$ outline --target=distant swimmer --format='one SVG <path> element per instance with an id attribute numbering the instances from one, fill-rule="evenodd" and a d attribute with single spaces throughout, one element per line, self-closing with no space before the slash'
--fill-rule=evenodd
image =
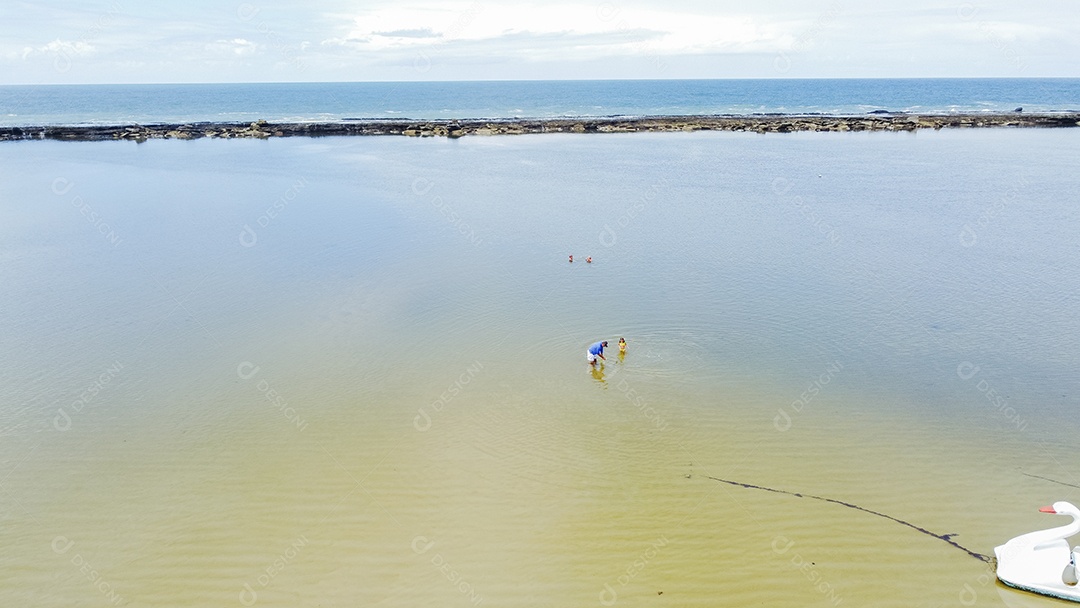
<path id="1" fill-rule="evenodd" d="M 602 360 L 607 361 L 603 354 L 603 350 L 608 344 L 607 340 L 592 344 L 588 349 L 587 354 L 587 360 L 589 364 L 595 366 L 597 356 Z"/>
<path id="2" fill-rule="evenodd" d="M 592 259 L 590 255 L 589 257 L 586 258 L 586 262 L 588 263 L 592 263 Z"/>

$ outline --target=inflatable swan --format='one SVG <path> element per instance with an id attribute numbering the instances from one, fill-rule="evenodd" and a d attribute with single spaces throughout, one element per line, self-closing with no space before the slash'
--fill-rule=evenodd
<path id="1" fill-rule="evenodd" d="M 1014 538 L 994 549 L 997 560 L 996 575 L 1003 583 L 1016 588 L 1072 601 L 1080 602 L 1080 589 L 1077 585 L 1076 555 L 1080 550 L 1080 546 L 1070 551 L 1068 538 L 1080 532 L 1080 509 L 1068 502 L 1056 502 L 1051 506 L 1041 508 L 1039 512 L 1071 516 L 1073 522 L 1060 527 L 1028 533 Z"/>

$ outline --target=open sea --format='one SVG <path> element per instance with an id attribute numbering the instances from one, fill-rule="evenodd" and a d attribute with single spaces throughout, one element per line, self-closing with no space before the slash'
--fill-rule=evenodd
<path id="1" fill-rule="evenodd" d="M 555 117 L 730 114 L 743 115 L 766 113 L 859 115 L 878 110 L 913 113 L 1010 112 L 1021 106 L 1027 112 L 1080 111 L 1080 79 L 1028 78 L 1024 79 L 798 79 L 414 82 L 243 84 L 75 85 L 0 86 L 0 126 L 257 121 L 339 121 L 355 119 L 551 118 Z"/>
<path id="2" fill-rule="evenodd" d="M 1036 509 L 1057 500 L 1080 502 L 1080 469 L 1075 458 L 1080 400 L 1080 129 L 969 129 L 913 132 L 557 134 L 462 138 L 350 137 L 124 142 L 19 141 L 0 144 L 0 606 L 321 606 L 702 606 L 1049 607 L 1060 604 L 1001 586 L 979 558 L 1018 534 L 1065 523 Z M 205 91 L 293 91 L 243 107 L 236 99 L 155 105 L 168 87 L 31 87 L 34 103 L 1 89 L 18 120 L 36 123 L 319 117 L 313 99 L 291 105 L 308 85 L 207 85 Z M 326 115 L 439 115 L 441 102 L 416 100 L 420 88 L 441 89 L 454 115 L 558 114 L 586 110 L 586 102 L 506 93 L 495 101 L 451 93 L 495 84 L 400 85 L 417 96 L 383 104 L 362 96 Z M 732 110 L 731 102 L 690 101 L 686 91 L 725 84 L 651 83 L 656 95 L 683 101 L 606 100 L 594 114 Z M 996 106 L 1072 108 L 1077 81 L 988 81 L 976 86 L 1023 92 L 985 99 Z M 815 80 L 785 108 L 859 108 Z M 944 108 L 947 95 L 900 98 L 858 97 L 857 104 Z M 590 369 L 584 351 L 601 338 L 611 342 L 603 367 Z M 750 96 L 745 111 L 777 110 L 780 98 Z M 144 92 L 113 107 L 97 103 L 121 90 Z M 388 85 L 320 85 L 341 91 L 392 90 Z M 795 91 L 797 82 L 745 84 Z M 509 83 L 510 91 L 539 90 L 535 84 Z M 586 82 L 584 89 L 629 85 Z"/>

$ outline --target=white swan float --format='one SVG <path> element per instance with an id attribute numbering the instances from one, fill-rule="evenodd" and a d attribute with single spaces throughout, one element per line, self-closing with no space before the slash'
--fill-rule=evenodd
<path id="1" fill-rule="evenodd" d="M 1052 506 L 1042 507 L 1040 511 L 1046 513 L 1068 515 L 1074 520 L 1069 524 L 1055 528 L 1028 533 L 1014 538 L 994 549 L 997 560 L 996 575 L 1003 583 L 1016 588 L 1066 600 L 1080 602 L 1080 588 L 1077 584 L 1077 558 L 1080 548 L 1070 549 L 1068 538 L 1080 532 L 1080 509 L 1068 502 L 1055 502 Z"/>

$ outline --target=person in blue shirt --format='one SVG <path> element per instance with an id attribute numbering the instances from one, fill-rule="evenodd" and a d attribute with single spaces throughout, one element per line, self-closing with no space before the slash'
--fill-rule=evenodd
<path id="1" fill-rule="evenodd" d="M 592 344 L 588 349 L 587 354 L 587 361 L 594 366 L 596 362 L 597 357 L 605 361 L 607 361 L 603 354 L 603 350 L 608 344 L 606 340 Z"/>

